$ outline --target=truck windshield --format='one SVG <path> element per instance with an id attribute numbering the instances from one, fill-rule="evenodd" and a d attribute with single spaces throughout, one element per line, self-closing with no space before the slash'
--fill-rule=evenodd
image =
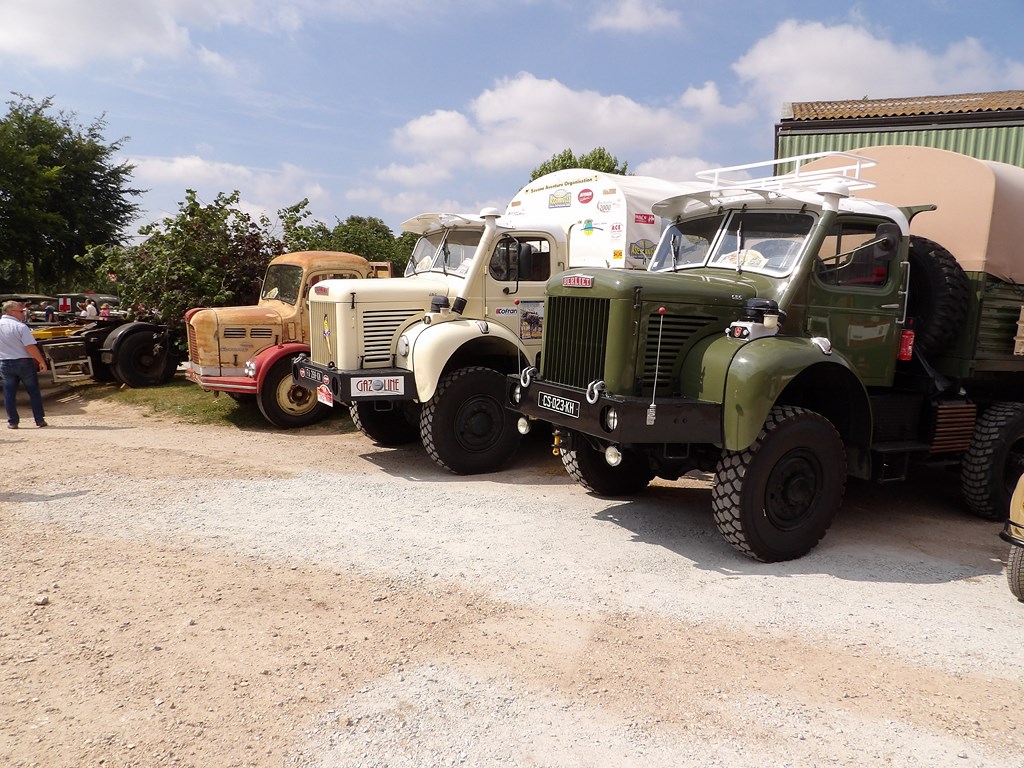
<path id="1" fill-rule="evenodd" d="M 480 230 L 443 230 L 420 237 L 415 246 L 405 273 L 407 277 L 412 274 L 427 272 L 438 272 L 446 274 L 463 275 L 468 271 L 481 236 Z"/>
<path id="2" fill-rule="evenodd" d="M 294 305 L 297 301 L 300 294 L 303 272 L 302 267 L 296 265 L 282 264 L 271 264 L 267 271 L 260 299 L 267 300 L 277 300 Z"/>
<path id="3" fill-rule="evenodd" d="M 735 270 L 740 269 L 782 276 L 792 270 L 796 264 L 815 219 L 813 215 L 806 213 L 737 210 L 729 213 L 678 222 L 669 227 L 663 236 L 651 266 L 651 271 L 666 271 L 703 266 Z"/>

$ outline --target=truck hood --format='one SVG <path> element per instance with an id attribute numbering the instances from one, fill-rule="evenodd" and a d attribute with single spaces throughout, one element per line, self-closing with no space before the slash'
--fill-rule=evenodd
<path id="1" fill-rule="evenodd" d="M 686 304 L 742 306 L 746 299 L 776 293 L 765 277 L 751 273 L 723 275 L 721 270 L 694 270 L 671 273 L 654 273 L 635 270 L 602 270 L 572 270 L 555 275 L 547 284 L 547 294 L 554 296 L 577 296 L 583 298 L 620 298 L 625 295 L 634 295 L 639 289 L 641 301 L 650 302 L 662 301 L 671 304 Z"/>
<path id="2" fill-rule="evenodd" d="M 202 314 L 205 321 L 215 316 L 219 326 L 232 325 L 244 326 L 263 325 L 275 325 L 279 326 L 282 322 L 282 314 L 272 304 L 269 305 L 210 308 L 201 310 L 193 315 L 192 320 L 193 324 Z"/>
<path id="3" fill-rule="evenodd" d="M 457 291 L 456 282 L 460 288 L 463 281 L 459 278 L 452 278 L 452 284 L 445 280 L 443 276 L 431 277 L 419 276 L 386 280 L 330 280 L 317 284 L 310 299 L 319 302 L 330 301 L 344 303 L 354 302 L 358 304 L 393 302 L 414 303 L 418 306 L 422 305 L 424 309 L 429 309 L 431 297 L 436 295 L 445 296 L 453 295 Z"/>

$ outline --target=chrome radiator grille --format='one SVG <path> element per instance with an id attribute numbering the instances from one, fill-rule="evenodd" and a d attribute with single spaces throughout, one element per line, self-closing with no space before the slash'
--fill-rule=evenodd
<path id="1" fill-rule="evenodd" d="M 318 301 L 311 300 L 309 305 L 311 360 L 323 364 L 336 361 L 335 346 L 338 340 L 338 336 L 336 310 L 338 305 L 332 302 Z"/>

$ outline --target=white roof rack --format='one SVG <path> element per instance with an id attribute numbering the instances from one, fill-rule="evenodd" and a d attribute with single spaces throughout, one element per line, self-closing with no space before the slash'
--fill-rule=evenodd
<path id="1" fill-rule="evenodd" d="M 863 177 L 862 170 L 878 164 L 869 158 L 845 152 L 828 151 L 720 168 L 710 169 L 697 172 L 697 178 L 711 183 L 712 189 L 739 192 L 776 192 L 784 194 L 788 192 L 819 192 L 840 182 L 848 190 L 866 189 L 874 187 L 875 183 Z M 757 178 L 750 175 L 749 170 L 771 168 L 786 164 L 795 164 L 795 169 L 790 173 Z M 826 169 L 802 170 L 805 163 L 827 157 L 848 160 L 847 164 L 840 164 Z M 728 178 L 728 174 L 742 174 L 740 178 Z"/>

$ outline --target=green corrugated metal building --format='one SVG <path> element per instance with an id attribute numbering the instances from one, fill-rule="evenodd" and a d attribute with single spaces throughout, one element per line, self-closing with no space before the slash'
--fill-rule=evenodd
<path id="1" fill-rule="evenodd" d="M 917 145 L 951 150 L 980 159 L 997 161 L 1024 167 L 1024 90 L 939 96 L 835 101 L 797 102 L 784 105 L 783 113 L 775 131 L 775 158 L 788 157 L 825 151 L 840 151 L 876 145 Z"/>

